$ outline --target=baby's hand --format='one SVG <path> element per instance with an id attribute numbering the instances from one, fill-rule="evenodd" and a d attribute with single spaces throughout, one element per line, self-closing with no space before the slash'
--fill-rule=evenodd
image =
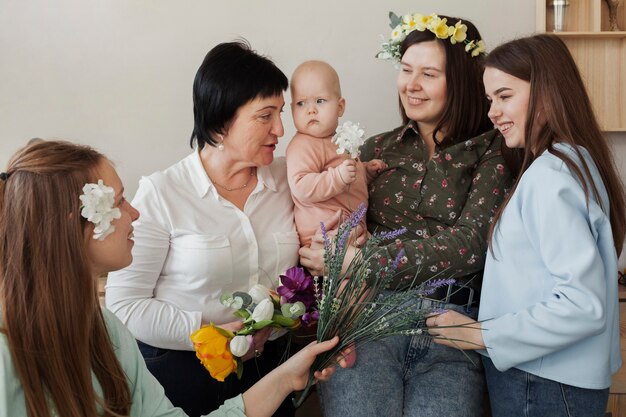
<path id="1" fill-rule="evenodd" d="M 369 161 L 365 164 L 367 175 L 368 183 L 376 177 L 383 170 L 387 168 L 387 164 L 383 161 L 379 159 L 374 159 Z"/>
<path id="2" fill-rule="evenodd" d="M 352 183 L 356 180 L 356 175 L 357 171 L 356 166 L 356 162 L 354 159 L 348 158 L 341 163 L 337 168 L 340 177 L 344 184 L 348 185 Z"/>

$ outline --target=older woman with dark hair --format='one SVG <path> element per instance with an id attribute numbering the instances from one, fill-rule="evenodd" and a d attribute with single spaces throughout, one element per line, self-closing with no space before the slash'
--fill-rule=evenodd
<path id="1" fill-rule="evenodd" d="M 272 61 L 255 53 L 243 41 L 219 44 L 207 54 L 196 75 L 193 87 L 194 127 L 191 142 L 194 151 L 187 157 L 167 169 L 142 179 L 132 204 L 143 214 L 135 224 L 134 262 L 128 267 L 109 276 L 106 291 L 106 304 L 128 327 L 137 339 L 149 369 L 163 385 L 167 396 L 190 415 L 199 415 L 216 408 L 223 400 L 243 391 L 276 366 L 283 351 L 275 342 L 266 342 L 270 330 L 257 332 L 254 343 L 244 360 L 254 358 L 255 364 L 247 364 L 242 381 L 232 375 L 223 383 L 213 380 L 197 361 L 189 335 L 210 322 L 232 329 L 242 325 L 234 320 L 233 311 L 221 305 L 218 299 L 223 292 L 246 291 L 256 283 L 271 287 L 277 286 L 279 274 L 298 262 L 299 242 L 293 220 L 293 206 L 287 182 L 284 158 L 274 159 L 275 146 L 284 132 L 280 114 L 284 104 L 283 92 L 288 84 L 287 78 Z M 293 415 L 293 408 L 286 404 L 278 415 Z M 208 398 L 206 392 L 220 393 Z"/>

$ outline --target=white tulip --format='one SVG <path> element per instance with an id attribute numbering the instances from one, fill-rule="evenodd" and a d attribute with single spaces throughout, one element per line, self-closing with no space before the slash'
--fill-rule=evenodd
<path id="1" fill-rule="evenodd" d="M 230 350 L 233 355 L 237 357 L 241 357 L 245 355 L 248 351 L 251 343 L 247 336 L 238 335 L 233 338 L 230 342 Z"/>
<path id="2" fill-rule="evenodd" d="M 274 305 L 270 299 L 264 299 L 257 305 L 252 313 L 251 318 L 256 322 L 267 320 L 271 320 L 273 316 L 274 312 Z"/>
<path id="3" fill-rule="evenodd" d="M 254 304 L 259 304 L 262 300 L 267 299 L 271 299 L 270 293 L 268 288 L 264 286 L 259 284 L 255 284 L 249 289 L 248 293 L 251 297 Z"/>

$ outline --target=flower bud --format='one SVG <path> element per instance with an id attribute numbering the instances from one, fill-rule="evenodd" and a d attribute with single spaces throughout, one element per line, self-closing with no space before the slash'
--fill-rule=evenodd
<path id="1" fill-rule="evenodd" d="M 270 294 L 270 290 L 264 286 L 259 284 L 255 284 L 249 289 L 248 293 L 251 297 L 254 304 L 259 304 L 262 300 L 271 298 Z"/>
<path id="2" fill-rule="evenodd" d="M 273 316 L 274 312 L 274 305 L 270 299 L 263 299 L 255 308 L 251 315 L 252 319 L 256 322 L 267 320 L 271 320 Z"/>
<path id="3" fill-rule="evenodd" d="M 233 355 L 237 357 L 241 357 L 245 355 L 248 351 L 250 347 L 252 338 L 251 336 L 246 336 L 238 335 L 233 338 L 230 342 L 230 350 Z"/>
<path id="4" fill-rule="evenodd" d="M 291 318 L 296 318 L 302 316 L 305 312 L 305 308 L 304 303 L 298 301 L 292 304 L 288 303 L 281 306 L 281 311 L 284 316 Z"/>

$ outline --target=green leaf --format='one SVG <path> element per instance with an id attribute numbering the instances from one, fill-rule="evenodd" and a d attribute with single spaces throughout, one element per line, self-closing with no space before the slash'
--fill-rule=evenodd
<path id="1" fill-rule="evenodd" d="M 238 331 L 237 334 L 238 335 L 244 335 L 242 336 L 250 335 L 254 333 L 254 330 L 251 325 L 250 327 L 245 327 L 245 328 Z"/>
<path id="2" fill-rule="evenodd" d="M 231 331 L 215 326 L 214 327 L 218 333 L 219 333 L 223 336 L 229 339 L 231 339 L 235 336 L 234 335 Z"/>
<path id="3" fill-rule="evenodd" d="M 285 316 L 284 315 L 274 314 L 272 320 L 276 323 L 282 327 L 292 327 L 296 324 L 296 320 L 293 319 Z"/>
<path id="4" fill-rule="evenodd" d="M 243 370 L 243 362 L 241 359 L 241 358 L 236 357 L 237 368 L 236 372 L 237 378 L 240 380 L 242 378 Z"/>
<path id="5" fill-rule="evenodd" d="M 252 297 L 247 293 L 238 291 L 233 293 L 233 297 L 240 297 L 243 301 L 242 309 L 243 308 L 247 308 L 248 306 L 252 304 Z"/>
<path id="6" fill-rule="evenodd" d="M 271 320 L 261 320 L 263 321 L 255 322 L 252 326 L 252 328 L 256 330 L 262 329 L 263 328 L 271 324 L 272 324 L 273 321 Z"/>
<path id="7" fill-rule="evenodd" d="M 401 23 L 401 17 L 397 16 L 394 12 L 390 11 L 389 14 L 390 23 L 390 27 L 393 29 L 395 29 L 395 27 Z"/>
<path id="8" fill-rule="evenodd" d="M 243 310 L 238 310 L 234 312 L 234 315 L 245 320 L 246 319 L 250 317 L 250 313 L 246 310 L 245 310 L 241 309 Z"/>

